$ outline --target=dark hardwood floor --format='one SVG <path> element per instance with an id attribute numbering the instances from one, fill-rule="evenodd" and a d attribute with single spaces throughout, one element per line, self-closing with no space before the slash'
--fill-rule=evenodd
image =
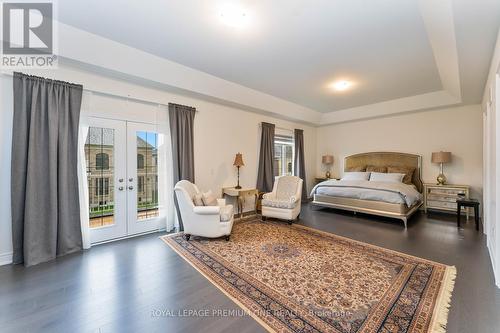
<path id="1" fill-rule="evenodd" d="M 64 257 L 52 262 L 29 268 L 18 266 L 0 266 L 0 332 L 236 332 L 264 332 L 263 328 L 250 317 L 242 317 L 238 307 L 221 292 L 159 239 L 157 234 L 145 236 L 97 246 L 86 252 Z M 454 217 L 449 215 L 426 215 L 419 213 L 411 220 L 406 231 L 398 221 L 311 207 L 307 205 L 303 209 L 301 223 L 319 229 L 457 267 L 458 273 L 448 323 L 448 332 L 473 333 L 500 332 L 500 290 L 494 286 L 493 276 L 484 235 L 475 231 L 472 218 L 462 229 L 457 230 Z M 183 317 L 186 313 L 178 311 L 196 311 L 197 317 Z"/>

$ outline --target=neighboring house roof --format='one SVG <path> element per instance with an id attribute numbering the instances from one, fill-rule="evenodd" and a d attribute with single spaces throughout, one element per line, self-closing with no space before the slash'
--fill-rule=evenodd
<path id="1" fill-rule="evenodd" d="M 137 147 L 140 148 L 154 148 L 153 146 L 141 138 L 139 137 L 137 137 Z"/>
<path id="2" fill-rule="evenodd" d="M 90 126 L 86 144 L 95 145 L 112 146 L 114 143 L 114 130 L 107 128 L 101 128 L 91 127 Z M 150 144 L 141 138 L 137 136 L 137 148 L 150 148 L 154 149 L 154 147 Z"/>

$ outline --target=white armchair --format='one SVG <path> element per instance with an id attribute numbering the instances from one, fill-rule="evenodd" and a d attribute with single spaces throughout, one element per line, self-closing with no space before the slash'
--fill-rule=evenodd
<path id="1" fill-rule="evenodd" d="M 196 185 L 186 180 L 181 180 L 175 186 L 174 190 L 177 200 L 178 207 L 182 220 L 184 228 L 184 233 L 187 240 L 193 235 L 211 238 L 215 238 L 225 236 L 226 240 L 229 240 L 234 220 L 233 205 L 225 205 L 225 199 L 218 199 L 218 206 L 195 206 L 193 202 L 193 197 L 200 193 Z"/>
<path id="2" fill-rule="evenodd" d="M 290 225 L 299 217 L 301 209 L 301 199 L 303 180 L 295 176 L 281 176 L 275 178 L 275 181 L 272 192 L 264 194 L 262 201 L 262 216 L 264 221 L 267 217 L 271 217 L 281 219 L 288 220 Z"/>

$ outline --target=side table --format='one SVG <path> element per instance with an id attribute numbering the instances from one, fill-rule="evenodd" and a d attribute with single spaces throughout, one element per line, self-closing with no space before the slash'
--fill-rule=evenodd
<path id="1" fill-rule="evenodd" d="M 466 198 L 456 199 L 457 207 L 457 225 L 458 229 L 460 227 L 461 207 L 472 207 L 474 210 L 474 216 L 475 220 L 476 230 L 479 230 L 479 208 L 480 202 L 476 199 Z"/>
<path id="2" fill-rule="evenodd" d="M 247 188 L 237 189 L 233 187 L 222 188 L 222 196 L 230 196 L 236 198 L 237 210 L 239 218 L 241 219 L 243 214 L 243 204 L 245 196 L 254 196 L 255 200 L 254 207 L 255 214 L 257 214 L 257 208 L 256 206 L 258 198 L 259 192 L 256 188 Z"/>

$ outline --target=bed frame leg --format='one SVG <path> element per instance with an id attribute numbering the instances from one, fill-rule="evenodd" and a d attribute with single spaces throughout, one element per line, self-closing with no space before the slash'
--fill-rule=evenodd
<path id="1" fill-rule="evenodd" d="M 407 229 L 407 220 L 405 217 L 403 220 L 405 229 Z"/>

